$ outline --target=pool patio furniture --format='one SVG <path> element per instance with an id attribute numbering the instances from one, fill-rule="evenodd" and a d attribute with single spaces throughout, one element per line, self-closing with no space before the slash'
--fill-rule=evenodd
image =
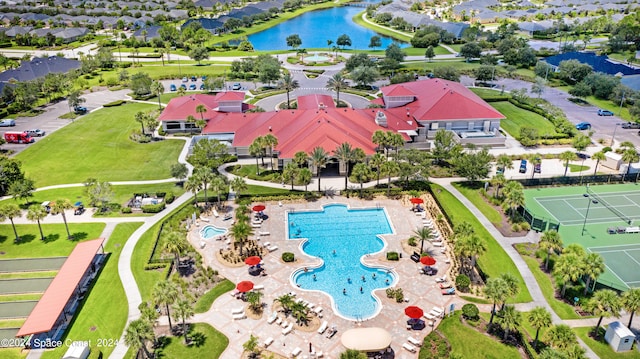
<path id="1" fill-rule="evenodd" d="M 292 358 L 296 357 L 301 354 L 302 350 L 298 347 L 297 347 L 291 352 L 291 356 Z"/>
<path id="2" fill-rule="evenodd" d="M 244 319 L 246 318 L 246 314 L 244 312 L 237 314 L 233 314 L 232 316 L 233 320 L 237 320 Z"/>
<path id="3" fill-rule="evenodd" d="M 326 330 L 328 327 L 328 321 L 325 320 L 320 327 L 317 332 L 320 334 L 323 334 Z"/>
<path id="4" fill-rule="evenodd" d="M 275 340 L 271 337 L 268 337 L 264 342 L 264 347 L 266 348 L 270 346 L 274 341 Z"/>
<path id="5" fill-rule="evenodd" d="M 276 321 L 277 317 L 278 319 L 277 312 L 274 311 L 274 313 L 273 311 L 267 321 L 268 324 L 271 324 Z"/>
<path id="6" fill-rule="evenodd" d="M 416 351 L 416 348 L 412 345 L 408 343 L 404 343 L 402 348 L 413 353 L 417 352 Z"/>
<path id="7" fill-rule="evenodd" d="M 213 210 L 212 212 L 214 217 L 217 218 L 219 217 L 219 212 L 218 214 L 217 210 L 213 209 Z"/>
<path id="8" fill-rule="evenodd" d="M 270 252 L 276 251 L 278 248 L 279 247 L 274 245 L 272 246 L 267 247 L 267 250 Z"/>
<path id="9" fill-rule="evenodd" d="M 240 314 L 244 312 L 244 308 L 240 307 L 238 308 L 236 308 L 232 309 L 232 314 Z"/>
<path id="10" fill-rule="evenodd" d="M 270 235 L 270 232 L 266 231 L 260 231 L 259 230 L 258 235 L 262 236 L 266 236 Z"/>
<path id="11" fill-rule="evenodd" d="M 418 346 L 418 347 L 422 345 L 422 343 L 418 340 L 415 338 L 411 336 L 410 335 L 407 339 L 409 343 L 411 343 L 413 345 Z"/>
<path id="12" fill-rule="evenodd" d="M 285 335 L 289 334 L 293 329 L 293 323 L 289 323 L 289 325 L 285 328 L 282 330 L 282 334 Z"/>

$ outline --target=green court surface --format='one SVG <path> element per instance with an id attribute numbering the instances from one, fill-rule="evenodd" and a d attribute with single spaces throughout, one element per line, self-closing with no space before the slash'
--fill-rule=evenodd
<path id="1" fill-rule="evenodd" d="M 0 318 L 4 319 L 13 318 L 24 318 L 28 316 L 39 301 L 18 301 L 15 302 L 0 303 Z"/>
<path id="2" fill-rule="evenodd" d="M 525 190 L 526 207 L 534 216 L 560 223 L 559 231 L 565 246 L 574 243 L 580 244 L 589 251 L 600 253 L 605 261 L 606 270 L 598 279 L 598 283 L 622 290 L 632 287 L 640 287 L 640 228 L 635 228 L 640 225 L 640 186 L 633 184 L 622 185 L 608 185 L 584 186 L 545 188 Z"/>
<path id="3" fill-rule="evenodd" d="M 0 294 L 32 293 L 39 293 L 44 292 L 52 281 L 54 277 L 49 277 L 45 278 L 32 278 L 16 279 L 0 280 Z"/>
<path id="4" fill-rule="evenodd" d="M 61 268 L 67 257 L 53 257 L 49 258 L 26 258 L 14 259 L 0 260 L 0 273 L 14 272 L 35 271 L 42 271 L 57 270 Z"/>

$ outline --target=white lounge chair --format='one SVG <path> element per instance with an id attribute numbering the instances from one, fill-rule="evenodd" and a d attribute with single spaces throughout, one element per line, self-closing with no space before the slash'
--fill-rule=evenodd
<path id="1" fill-rule="evenodd" d="M 282 328 L 286 328 L 289 324 L 290 323 L 286 320 L 285 320 L 280 324 Z"/>
<path id="2" fill-rule="evenodd" d="M 277 317 L 276 322 L 275 320 L 276 325 L 281 325 L 281 324 L 283 320 L 281 317 Z"/>
<path id="3" fill-rule="evenodd" d="M 264 347 L 266 348 L 271 345 L 274 341 L 275 340 L 271 337 L 267 338 L 264 342 Z"/>
<path id="4" fill-rule="evenodd" d="M 320 306 L 319 306 L 314 309 L 313 310 L 316 314 L 320 314 L 323 310 L 324 309 Z"/>
<path id="5" fill-rule="evenodd" d="M 204 221 L 205 222 L 210 222 L 210 219 L 203 216 L 200 216 L 200 220 Z"/>
<path id="6" fill-rule="evenodd" d="M 409 343 L 410 343 L 415 346 L 421 346 L 422 343 L 418 340 L 415 338 L 411 336 L 410 335 L 407 339 Z"/>
<path id="7" fill-rule="evenodd" d="M 218 214 L 217 210 L 214 209 L 212 212 L 214 217 L 217 218 L 219 217 L 219 212 Z"/>
<path id="8" fill-rule="evenodd" d="M 260 231 L 257 233 L 261 236 L 266 236 L 270 235 L 270 232 L 266 231 Z"/>
<path id="9" fill-rule="evenodd" d="M 268 251 L 271 252 L 276 251 L 278 248 L 279 247 L 274 245 L 272 246 L 267 247 Z"/>
<path id="10" fill-rule="evenodd" d="M 438 241 L 430 243 L 435 247 L 442 247 L 444 246 L 443 242 Z"/>
<path id="11" fill-rule="evenodd" d="M 277 317 L 278 319 L 277 312 L 273 311 L 267 321 L 269 325 L 270 324 L 271 324 L 276 321 Z"/>
<path id="12" fill-rule="evenodd" d="M 301 354 L 302 350 L 298 347 L 297 347 L 292 351 L 291 355 L 293 357 L 291 358 L 296 357 Z"/>
<path id="13" fill-rule="evenodd" d="M 328 327 L 328 323 L 325 319 L 322 324 L 320 328 L 319 328 L 317 332 L 320 334 L 323 334 L 326 330 Z"/>
<path id="14" fill-rule="evenodd" d="M 233 320 L 238 320 L 246 318 L 246 314 L 243 312 L 238 314 L 233 314 L 232 316 Z"/>
<path id="15" fill-rule="evenodd" d="M 255 291 L 259 290 L 263 290 L 264 289 L 264 285 L 260 284 L 261 285 L 255 285 L 253 289 Z"/>
<path id="16" fill-rule="evenodd" d="M 429 313 L 430 314 L 435 317 L 439 317 L 441 314 L 440 312 L 432 309 Z"/>
<path id="17" fill-rule="evenodd" d="M 261 224 L 260 224 L 253 223 L 251 224 L 252 228 L 261 228 Z"/>
<path id="18" fill-rule="evenodd" d="M 240 314 L 244 312 L 244 308 L 242 307 L 238 307 L 240 308 L 236 308 L 232 309 L 232 314 Z"/>
<path id="19" fill-rule="evenodd" d="M 315 354 L 317 358 L 322 358 L 323 356 L 323 352 L 321 351 L 316 352 Z"/>
<path id="20" fill-rule="evenodd" d="M 434 306 L 432 309 L 439 312 L 439 313 L 443 314 L 445 310 L 444 308 L 440 307 Z"/>
<path id="21" fill-rule="evenodd" d="M 290 323 L 286 328 L 282 330 L 282 334 L 285 335 L 289 334 L 293 329 L 293 323 Z"/>
<path id="22" fill-rule="evenodd" d="M 403 346 L 404 349 L 413 353 L 417 352 L 416 351 L 416 348 L 412 345 L 408 343 L 404 343 Z"/>
<path id="23" fill-rule="evenodd" d="M 269 242 L 263 242 L 263 245 L 265 248 L 270 246 L 272 244 Z"/>
<path id="24" fill-rule="evenodd" d="M 436 319 L 436 315 L 435 317 L 434 315 L 429 313 L 425 313 L 423 316 L 424 318 L 428 320 L 432 320 Z"/>

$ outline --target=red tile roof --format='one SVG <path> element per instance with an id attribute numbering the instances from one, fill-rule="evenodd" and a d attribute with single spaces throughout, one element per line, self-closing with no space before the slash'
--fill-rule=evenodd
<path id="1" fill-rule="evenodd" d="M 47 332 L 53 329 L 55 324 L 79 283 L 104 241 L 104 239 L 98 239 L 89 241 L 78 243 L 61 268 L 16 335 L 18 337 L 27 335 Z"/>
<path id="2" fill-rule="evenodd" d="M 475 94 L 460 83 L 439 79 L 429 79 L 425 80 L 393 85 L 380 88 L 386 96 L 404 96 L 396 93 L 414 92 L 416 100 L 406 105 L 389 110 L 395 113 L 406 114 L 408 108 L 412 116 L 421 121 L 436 120 L 444 120 L 491 119 L 503 119 L 504 116 Z"/>
<path id="3" fill-rule="evenodd" d="M 388 92 L 384 92 L 386 96 L 417 96 L 414 92 L 410 90 L 402 84 L 396 84 L 398 85 L 389 86 Z"/>
<path id="4" fill-rule="evenodd" d="M 192 95 L 184 96 L 171 99 L 159 117 L 157 121 L 185 121 L 188 116 L 192 116 L 197 119 L 202 118 L 200 114 L 196 112 L 196 107 L 203 104 L 208 111 L 202 115 L 206 120 L 212 115 L 213 109 L 218 107 L 218 102 L 217 95 L 215 96 L 202 94 L 196 94 Z"/>
<path id="5" fill-rule="evenodd" d="M 220 92 L 216 94 L 215 99 L 218 101 L 243 101 L 245 97 L 245 92 L 239 91 L 229 91 L 227 92 Z"/>
<path id="6" fill-rule="evenodd" d="M 335 104 L 332 97 L 329 95 L 316 94 L 312 95 L 300 96 L 297 98 L 298 104 L 297 108 L 301 110 L 314 109 L 318 109 L 322 106 L 325 108 L 334 108 Z"/>

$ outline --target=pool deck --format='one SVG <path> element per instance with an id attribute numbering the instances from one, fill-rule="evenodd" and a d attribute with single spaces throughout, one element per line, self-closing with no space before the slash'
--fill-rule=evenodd
<path id="1" fill-rule="evenodd" d="M 215 252 L 228 245 L 222 240 L 207 240 L 202 248 L 198 228 L 193 228 L 189 235 L 189 240 L 202 255 L 204 263 L 217 270 L 223 276 L 235 283 L 244 280 L 251 280 L 257 285 L 264 285 L 263 301 L 266 305 L 262 318 L 256 320 L 249 318 L 238 320 L 232 320 L 232 310 L 241 307 L 247 308 L 247 304 L 226 293 L 215 301 L 208 312 L 195 315 L 190 322 L 206 322 L 229 337 L 230 344 L 220 358 L 236 359 L 241 357 L 243 351 L 242 344 L 246 342 L 251 334 L 258 337 L 260 345 L 270 336 L 275 340 L 267 349 L 286 357 L 291 357 L 291 352 L 296 348 L 303 349 L 298 358 L 308 357 L 310 342 L 315 351 L 322 351 L 325 358 L 337 358 L 345 349 L 340 340 L 341 335 L 348 329 L 360 327 L 382 327 L 389 331 L 393 338 L 391 346 L 395 353 L 395 358 L 417 358 L 417 353 L 412 353 L 402 348 L 409 335 L 421 341 L 432 329 L 428 326 L 420 331 L 406 330 L 407 317 L 404 313 L 405 306 L 417 305 L 427 313 L 435 306 L 447 309 L 454 302 L 458 310 L 462 302 L 457 296 L 443 296 L 433 276 L 417 274 L 421 265 L 412 261 L 408 252 L 403 251 L 400 241 L 410 237 L 414 229 L 422 225 L 422 218 L 410 211 L 411 206 L 398 200 L 363 200 L 336 196 L 332 198 L 323 198 L 315 202 L 283 203 L 281 207 L 276 203 L 266 203 L 265 214 L 269 216 L 251 237 L 262 243 L 267 242 L 279 248 L 264 257 L 264 265 L 268 276 L 253 277 L 248 274 L 247 266 L 229 267 L 218 262 Z M 384 290 L 376 291 L 382 303 L 382 309 L 376 317 L 360 322 L 349 321 L 334 313 L 328 295 L 302 290 L 291 283 L 290 277 L 295 269 L 319 264 L 302 253 L 299 247 L 300 241 L 286 239 L 286 211 L 319 210 L 323 204 L 345 203 L 352 208 L 361 208 L 381 206 L 386 209 L 395 234 L 382 236 L 388 245 L 382 252 L 365 258 L 365 263 L 389 266 L 398 274 L 397 288 L 402 288 L 406 302 L 398 303 L 386 297 Z M 321 321 L 327 320 L 330 328 L 336 325 L 338 333 L 331 339 L 314 331 L 306 332 L 296 328 L 287 335 L 282 334 L 282 327 L 266 322 L 271 312 L 274 299 L 289 292 L 295 292 L 301 298 L 323 308 Z M 449 254 L 425 242 L 425 248 L 431 250 L 437 261 L 438 277 L 448 272 L 449 265 L 444 263 Z M 200 222 L 200 227 L 209 224 L 226 228 L 231 225 L 230 221 L 223 221 L 221 212 L 219 218 L 209 217 L 209 222 Z M 290 264 L 284 263 L 280 258 L 284 251 L 294 252 L 297 261 Z M 397 262 L 388 262 L 385 257 L 388 251 L 399 251 L 403 257 Z M 269 232 L 266 236 L 257 236 L 258 231 Z"/>

